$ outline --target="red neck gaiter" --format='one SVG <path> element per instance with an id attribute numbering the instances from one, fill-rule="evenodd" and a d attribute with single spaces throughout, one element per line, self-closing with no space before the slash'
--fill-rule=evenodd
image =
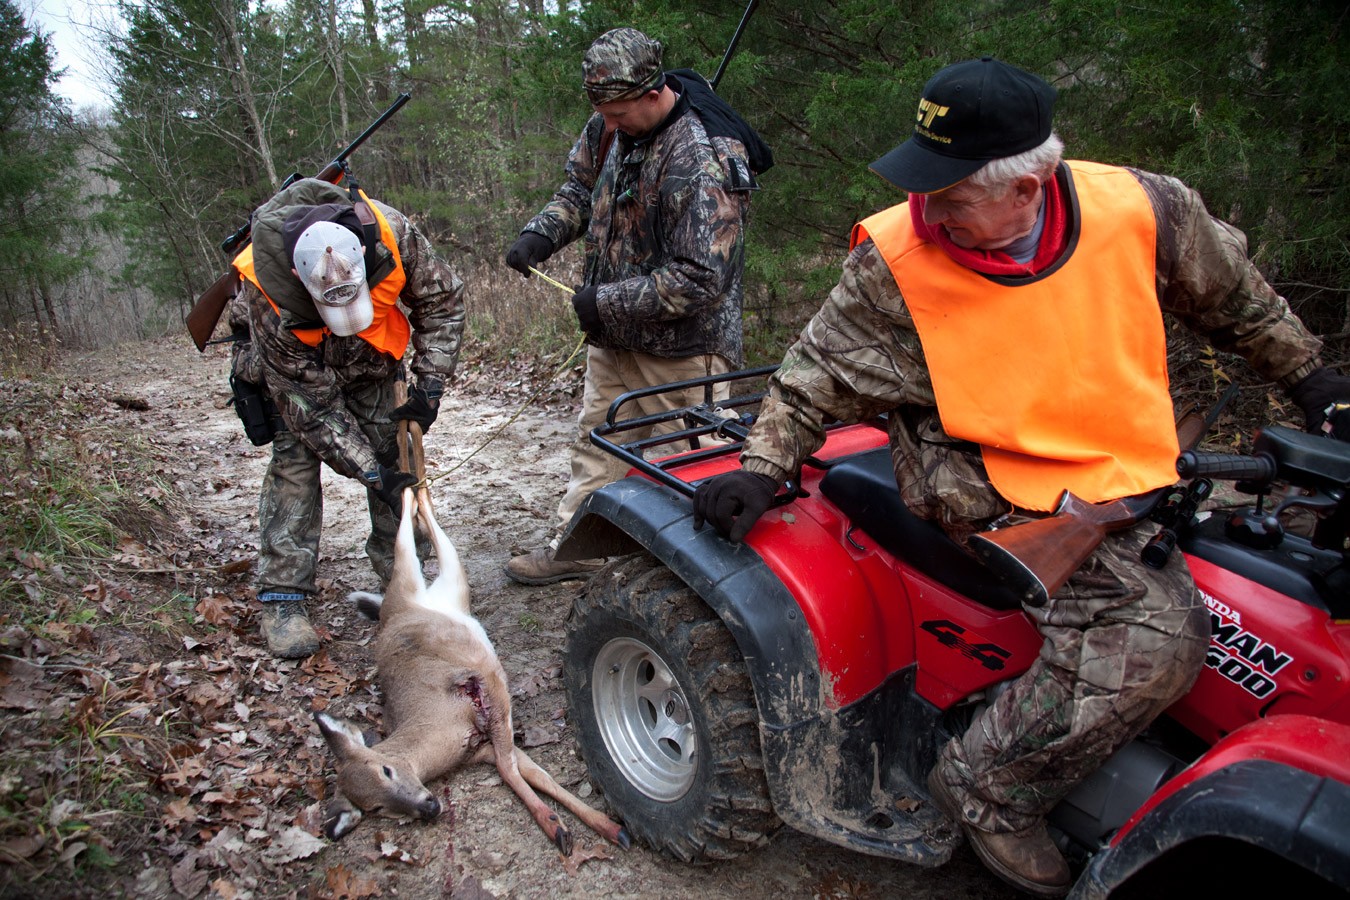
<path id="1" fill-rule="evenodd" d="M 1022 277 L 1038 273 L 1053 263 L 1063 250 L 1066 241 L 1067 215 L 1058 178 L 1052 177 L 1043 184 L 1043 195 L 1046 208 L 1045 225 L 1036 255 L 1029 264 L 1019 263 L 1004 252 L 962 248 L 954 244 L 943 227 L 927 225 L 922 219 L 927 197 L 921 194 L 910 194 L 909 203 L 913 227 L 920 238 L 938 245 L 952 259 L 959 264 L 986 275 Z"/>

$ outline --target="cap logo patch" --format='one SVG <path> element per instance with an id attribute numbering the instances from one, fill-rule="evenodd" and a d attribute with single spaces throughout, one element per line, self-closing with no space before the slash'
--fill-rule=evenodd
<path id="1" fill-rule="evenodd" d="M 951 107 L 941 105 L 927 99 L 920 99 L 916 119 L 920 127 L 926 129 L 930 127 L 935 119 L 946 115 Z"/>

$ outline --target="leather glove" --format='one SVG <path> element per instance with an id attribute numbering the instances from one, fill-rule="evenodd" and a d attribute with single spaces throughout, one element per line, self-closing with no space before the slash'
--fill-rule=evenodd
<path id="1" fill-rule="evenodd" d="M 439 403 L 443 390 L 439 383 L 426 386 L 419 386 L 412 389 L 409 393 L 407 402 L 395 408 L 390 414 L 391 420 L 395 422 L 406 420 L 419 423 L 425 435 L 437 418 Z"/>
<path id="2" fill-rule="evenodd" d="M 367 487 L 389 506 L 396 518 L 401 518 L 403 510 L 403 489 L 415 487 L 418 480 L 414 475 L 389 468 L 381 464 L 377 464 L 377 469 L 372 472 L 366 472 L 361 477 Z"/>
<path id="3" fill-rule="evenodd" d="M 547 259 L 555 251 L 552 242 L 548 237 L 536 232 L 526 231 L 521 234 L 507 252 L 505 259 L 507 265 L 529 278 L 530 274 L 529 268 Z"/>
<path id="4" fill-rule="evenodd" d="M 582 330 L 587 334 L 593 337 L 598 337 L 604 328 L 598 309 L 598 285 L 588 285 L 577 290 L 572 297 L 572 303 Z"/>
<path id="5" fill-rule="evenodd" d="M 693 500 L 695 530 L 700 529 L 705 521 L 710 522 L 718 532 L 737 543 L 743 540 L 755 523 L 771 505 L 778 488 L 778 482 L 765 475 L 739 470 L 719 475 L 700 483 L 696 489 Z"/>
<path id="6" fill-rule="evenodd" d="M 1289 390 L 1290 397 L 1302 409 L 1305 419 L 1305 431 L 1315 433 L 1332 432 L 1324 426 L 1329 412 L 1340 404 L 1350 404 L 1350 377 L 1341 375 L 1328 368 L 1323 367 L 1315 370 Z M 1339 426 L 1344 417 L 1343 412 L 1335 417 L 1335 424 Z"/>

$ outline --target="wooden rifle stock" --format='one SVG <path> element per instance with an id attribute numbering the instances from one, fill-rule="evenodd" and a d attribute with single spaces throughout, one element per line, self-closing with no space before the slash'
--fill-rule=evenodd
<path id="1" fill-rule="evenodd" d="M 185 323 L 191 337 L 199 351 L 203 351 L 227 305 L 237 292 L 240 279 L 238 272 L 232 267 L 202 293 L 187 316 Z"/>
<path id="2" fill-rule="evenodd" d="M 1089 503 L 1065 490 L 1053 516 L 1002 529 L 977 534 L 970 537 L 970 547 L 981 561 L 1021 595 L 1024 603 L 1034 607 L 1041 607 L 1060 589 L 1110 532 L 1131 526 L 1150 514 L 1169 489 L 1165 487 L 1143 494 L 1101 504 Z M 1178 443 L 1182 452 L 1196 447 L 1238 390 L 1234 383 L 1204 416 L 1187 406 L 1177 423 Z"/>
<path id="3" fill-rule="evenodd" d="M 227 305 L 237 292 L 241 276 L 232 268 L 217 279 L 197 300 L 184 321 L 198 350 L 203 352 Z M 410 99 L 410 94 L 399 94 L 394 102 L 330 162 L 313 177 L 336 185 L 340 183 L 346 173 L 346 159 Z M 221 243 L 221 250 L 228 254 L 235 254 L 248 243 L 251 235 L 251 219 Z M 282 185 L 283 191 L 302 176 L 297 172 L 288 177 Z"/>
<path id="4" fill-rule="evenodd" d="M 1090 503 L 1065 490 L 1053 515 L 1010 527 L 976 534 L 970 538 L 970 547 L 982 562 L 1021 595 L 1023 602 L 1032 607 L 1042 607 L 1067 581 L 1101 543 L 1107 534 L 1133 525 L 1150 512 L 1164 491 L 1160 489 L 1146 494 L 1100 504 Z"/>

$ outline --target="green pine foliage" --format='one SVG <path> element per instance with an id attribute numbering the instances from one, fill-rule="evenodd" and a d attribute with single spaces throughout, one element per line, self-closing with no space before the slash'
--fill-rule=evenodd
<path id="1" fill-rule="evenodd" d="M 747 309 L 755 361 L 775 358 L 832 286 L 854 222 L 904 197 L 867 167 L 908 135 L 920 87 L 940 66 L 987 53 L 1042 74 L 1060 89 L 1057 125 L 1071 155 L 1177 175 L 1202 193 L 1213 213 L 1245 231 L 1257 263 L 1315 330 L 1330 337 L 1329 361 L 1343 361 L 1350 314 L 1347 136 L 1348 25 L 1344 4 L 1333 0 L 1195 0 L 1138 6 L 1097 0 L 802 0 L 759 4 L 718 90 L 770 141 L 777 161 L 755 198 L 748 244 Z M 414 100 L 352 160 L 357 175 L 370 192 L 410 212 L 465 273 L 491 289 L 470 292 L 478 316 L 500 322 L 491 304 L 523 283 L 502 276 L 501 252 L 561 181 L 566 154 L 590 111 L 579 85 L 581 53 L 606 28 L 633 24 L 665 43 L 668 67 L 689 66 L 712 77 L 745 9 L 740 0 L 583 0 L 554 5 L 537 0 L 455 0 L 383 4 L 368 0 L 289 0 L 283 3 L 152 0 L 124 6 L 128 32 L 114 47 L 120 101 L 111 129 L 121 232 L 138 253 L 127 255 L 125 278 L 152 287 L 161 304 L 180 311 L 228 265 L 217 247 L 290 172 L 315 170 L 403 90 Z M 504 340 L 529 340 L 524 329 L 501 333 Z"/>
<path id="2" fill-rule="evenodd" d="M 80 243 L 82 225 L 75 215 L 77 137 L 64 104 L 52 91 L 57 77 L 49 37 L 32 31 L 12 0 L 0 0 L 0 162 L 0 207 L 8 212 L 0 220 L 0 336 L 9 342 L 34 330 L 39 341 L 59 343 L 63 329 L 55 298 L 56 291 L 83 269 L 85 262 Z"/>

